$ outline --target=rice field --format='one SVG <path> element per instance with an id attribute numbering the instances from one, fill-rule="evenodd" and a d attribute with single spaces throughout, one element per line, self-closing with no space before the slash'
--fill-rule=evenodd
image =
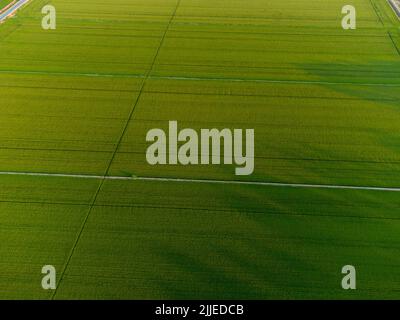
<path id="1" fill-rule="evenodd" d="M 0 0 L 0 10 L 6 6 L 13 1 L 11 0 Z"/>
<path id="2" fill-rule="evenodd" d="M 293 184 L 400 188 L 400 22 L 386 0 L 356 0 L 351 3 L 357 10 L 357 30 L 345 30 L 341 27 L 343 0 L 320 1 L 236 0 L 33 0 L 0 26 L 0 285 L 0 299 L 400 299 L 400 193 L 389 191 L 282 187 L 227 183 L 200 183 L 190 180 L 264 182 Z M 247 177 L 234 176 L 234 166 L 150 166 L 146 161 L 146 133 L 153 128 L 167 128 L 170 120 L 178 121 L 180 128 L 255 129 L 255 172 Z M 43 30 L 41 9 L 48 3 L 57 9 L 57 30 Z M 43 265 L 53 265 L 57 271 L 57 290 L 44 290 L 41 285 Z M 357 290 L 342 290 L 343 265 L 355 265 L 357 272 Z M 165 178 L 172 180 L 125 180 L 91 179 L 56 175 L 68 175 Z M 3 174 L 7 172 L 51 174 L 47 176 Z"/>

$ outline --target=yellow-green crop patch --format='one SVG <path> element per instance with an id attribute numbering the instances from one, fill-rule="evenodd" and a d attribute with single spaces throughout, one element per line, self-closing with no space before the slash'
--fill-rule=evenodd
<path id="1" fill-rule="evenodd" d="M 341 25 L 345 1 L 267 0 L 106 0 L 32 0 L 0 26 L 0 270 L 0 299 L 106 299 L 236 299 L 336 299 L 371 298 L 398 299 L 400 290 L 400 23 L 386 0 L 356 0 L 351 3 L 357 10 L 357 29 L 344 31 Z M 146 158 L 146 134 L 155 127 L 167 131 L 169 121 L 177 121 L 179 129 L 255 129 L 254 174 L 236 177 L 233 165 L 150 165 Z M 342 290 L 342 266 L 351 264 L 357 268 L 357 290 Z M 43 265 L 53 265 L 57 272 L 57 290 L 44 290 L 41 285 Z M 43 30 L 41 9 L 48 4 L 57 10 L 56 30 Z"/>

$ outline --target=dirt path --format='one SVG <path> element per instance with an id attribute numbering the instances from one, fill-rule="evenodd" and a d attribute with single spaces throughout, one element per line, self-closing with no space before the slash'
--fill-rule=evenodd
<path id="1" fill-rule="evenodd" d="M 13 2 L 9 5 L 2 9 L 4 10 L 0 11 L 0 23 L 3 23 L 7 18 L 11 16 L 19 9 L 28 2 L 30 1 L 28 0 L 20 0 L 16 2 L 15 1 Z"/>

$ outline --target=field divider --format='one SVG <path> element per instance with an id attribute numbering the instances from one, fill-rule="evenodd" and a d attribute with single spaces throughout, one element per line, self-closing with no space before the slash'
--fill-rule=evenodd
<path id="1" fill-rule="evenodd" d="M 16 0 L 13 0 L 13 1 L 1 9 L 0 10 L 0 14 L 7 10 L 16 3 Z"/>
<path id="2" fill-rule="evenodd" d="M 372 83 L 350 82 L 340 82 L 330 81 L 308 80 L 281 80 L 263 79 L 259 79 L 221 78 L 194 77 L 170 76 L 152 76 L 148 79 L 163 80 L 176 80 L 199 81 L 212 81 L 243 82 L 262 83 L 285 84 L 300 84 L 323 85 L 345 85 L 368 86 L 396 87 L 400 87 L 400 83 Z"/>
<path id="3" fill-rule="evenodd" d="M 393 10 L 397 16 L 399 20 L 400 18 L 400 1 L 398 0 L 388 0 L 390 6 Z"/>
<path id="4" fill-rule="evenodd" d="M 397 51 L 398 55 L 400 55 L 400 50 L 393 38 L 393 37 L 389 31 L 388 30 L 388 35 L 396 51 Z"/>
<path id="5" fill-rule="evenodd" d="M 185 183 L 217 184 L 224 185 L 237 185 L 258 186 L 279 187 L 298 188 L 321 189 L 331 189 L 354 190 L 376 191 L 395 192 L 400 192 L 400 187 L 388 187 L 366 186 L 342 185 L 315 184 L 297 183 L 272 182 L 256 181 L 223 180 L 205 179 L 177 178 L 150 177 L 122 176 L 104 176 L 100 175 L 78 174 L 47 173 L 19 172 L 14 172 L 0 171 L 0 176 L 25 176 L 42 177 L 88 179 L 105 181 L 109 180 L 122 181 L 137 181 L 160 182 Z"/>
<path id="6" fill-rule="evenodd" d="M 0 70 L 0 74 L 18 74 L 41 75 L 83 77 L 125 78 L 141 79 L 145 80 L 166 80 L 189 81 L 201 81 L 238 82 L 283 84 L 299 84 L 322 85 L 348 85 L 382 87 L 400 87 L 400 83 L 354 82 L 320 81 L 322 80 L 289 80 L 281 79 L 283 80 L 240 78 L 197 77 L 175 76 L 156 76 L 146 75 L 124 74 L 111 74 L 89 73 L 79 73 L 57 72 L 31 71 L 22 71 Z M 138 92 L 143 92 L 143 87 L 142 90 Z"/>
<path id="7" fill-rule="evenodd" d="M 0 12 L 0 23 L 3 23 L 6 19 L 15 14 L 17 10 L 21 8 L 29 2 L 31 0 L 20 0 L 17 2 L 13 2 L 12 5 L 6 8 L 3 9 L 6 9 L 2 12 Z"/>

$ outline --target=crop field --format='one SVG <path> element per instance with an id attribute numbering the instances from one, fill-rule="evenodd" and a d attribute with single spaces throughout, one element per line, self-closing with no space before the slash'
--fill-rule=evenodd
<path id="1" fill-rule="evenodd" d="M 352 0 L 357 12 L 357 30 L 344 30 L 341 25 L 345 0 L 41 0 L 31 0 L 0 26 L 0 299 L 400 299 L 400 22 L 386 0 Z M 254 174 L 236 177 L 234 165 L 152 166 L 146 162 L 146 133 L 153 128 L 167 129 L 169 121 L 177 121 L 179 128 L 255 129 Z M 43 265 L 53 265 L 57 271 L 57 289 L 45 290 L 41 287 Z M 357 290 L 344 290 L 341 285 L 344 265 L 354 265 L 357 271 Z M 43 30 L 41 9 L 50 3 L 57 11 L 56 30 Z M 0 8 L 12 1 L 0 0 Z"/>
<path id="2" fill-rule="evenodd" d="M 0 0 L 0 10 L 11 2 L 12 1 L 6 0 Z"/>
<path id="3" fill-rule="evenodd" d="M 12 0 L 0 0 L 0 10 L 12 2 Z"/>

